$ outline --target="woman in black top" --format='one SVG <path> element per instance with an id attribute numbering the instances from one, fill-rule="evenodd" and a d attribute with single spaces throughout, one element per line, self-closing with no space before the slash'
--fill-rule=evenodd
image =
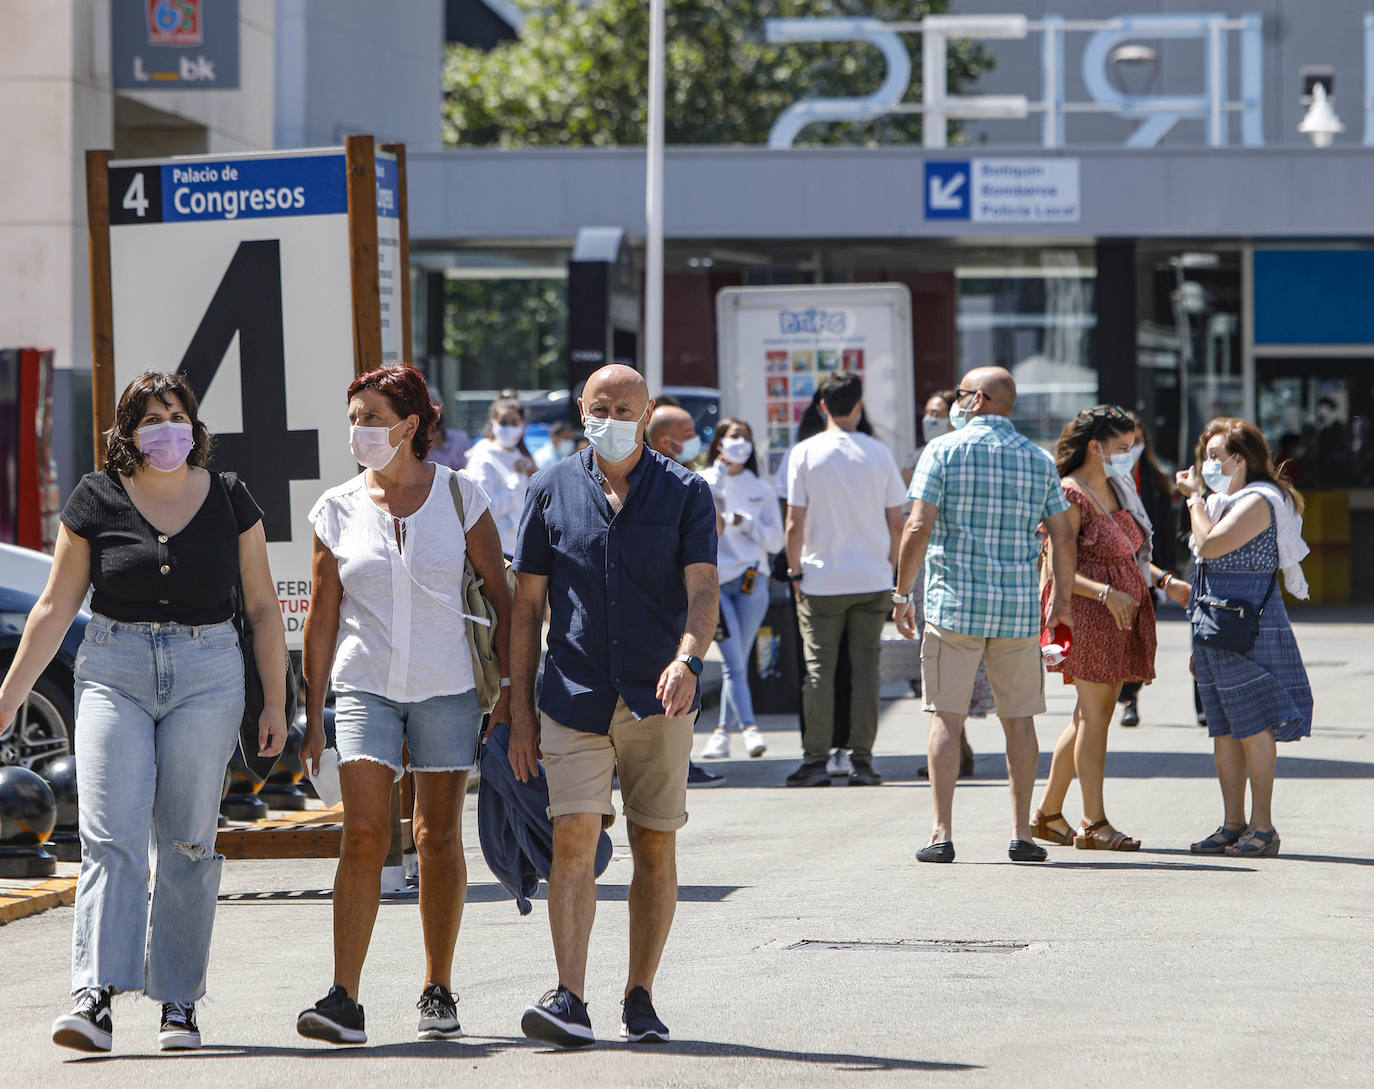
<path id="1" fill-rule="evenodd" d="M 284 635 L 258 507 L 241 481 L 206 470 L 211 436 L 197 417 L 196 398 L 182 375 L 146 372 L 121 395 L 106 451 L 106 468 L 84 477 L 66 503 L 49 582 L 28 618 L 18 653 L 0 689 L 0 731 L 7 730 L 18 707 L 58 647 L 89 589 L 93 586 L 92 617 L 76 662 L 76 747 L 82 855 L 73 934 L 73 1011 L 53 1022 L 53 1042 L 82 1050 L 109 1051 L 111 1044 L 110 998 L 117 992 L 144 993 L 163 1004 L 159 1044 L 164 1050 L 200 1046 L 194 1004 L 203 994 L 222 860 L 215 852 L 217 817 L 225 767 L 236 742 L 244 705 L 243 662 L 232 617 L 232 592 L 241 576 L 265 696 L 258 737 L 262 756 L 279 753 L 285 738 Z M 151 905 L 148 896 L 150 839 L 156 852 Z"/>

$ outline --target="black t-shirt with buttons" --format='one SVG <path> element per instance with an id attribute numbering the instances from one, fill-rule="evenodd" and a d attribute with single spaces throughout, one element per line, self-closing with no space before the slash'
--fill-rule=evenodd
<path id="1" fill-rule="evenodd" d="M 188 524 L 176 535 L 164 535 L 144 518 L 128 495 L 117 472 L 109 470 L 90 473 L 81 480 L 64 507 L 61 519 L 70 531 L 88 540 L 91 552 L 92 610 L 115 620 L 129 622 L 173 622 L 191 625 L 220 623 L 233 615 L 232 594 L 239 576 L 238 536 L 261 520 L 262 512 L 236 474 L 213 473 L 206 499 Z"/>

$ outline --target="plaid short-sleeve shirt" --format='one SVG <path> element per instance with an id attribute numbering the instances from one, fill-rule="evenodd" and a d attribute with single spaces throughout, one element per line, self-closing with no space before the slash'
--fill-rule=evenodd
<path id="1" fill-rule="evenodd" d="M 960 430 L 933 440 L 923 451 L 908 495 L 938 508 L 925 563 L 924 606 L 926 619 L 942 628 L 985 638 L 1019 638 L 1038 635 L 1040 625 L 1036 558 L 1041 544 L 1036 528 L 1045 519 L 1069 508 L 1052 459 L 1001 416 L 980 414 Z"/>

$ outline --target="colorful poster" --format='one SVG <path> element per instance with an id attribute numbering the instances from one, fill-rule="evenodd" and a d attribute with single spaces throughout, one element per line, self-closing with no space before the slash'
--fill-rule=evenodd
<path id="1" fill-rule="evenodd" d="M 848 285 L 847 286 L 727 288 L 717 296 L 718 340 L 722 412 L 748 420 L 755 429 L 757 454 L 769 474 L 776 474 L 783 452 L 795 444 L 798 427 L 821 383 L 833 373 L 852 372 L 863 378 L 865 410 L 878 438 L 887 445 L 900 465 L 906 461 L 915 445 L 910 294 L 904 284 Z"/>

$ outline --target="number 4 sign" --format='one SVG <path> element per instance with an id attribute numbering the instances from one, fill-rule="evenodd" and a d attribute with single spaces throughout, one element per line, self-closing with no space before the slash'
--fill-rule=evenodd
<path id="1" fill-rule="evenodd" d="M 410 355 L 404 148 L 396 144 L 374 149 L 372 137 L 350 137 L 346 147 L 245 156 L 111 162 L 106 151 L 87 155 L 94 338 L 94 416 L 98 465 L 119 392 L 146 369 L 184 372 L 196 393 L 202 418 L 215 437 L 212 468 L 239 472 L 264 513 L 264 525 L 290 646 L 300 647 L 309 595 L 312 530 L 305 516 L 321 492 L 357 472 L 348 444 L 345 391 L 353 375 Z"/>

